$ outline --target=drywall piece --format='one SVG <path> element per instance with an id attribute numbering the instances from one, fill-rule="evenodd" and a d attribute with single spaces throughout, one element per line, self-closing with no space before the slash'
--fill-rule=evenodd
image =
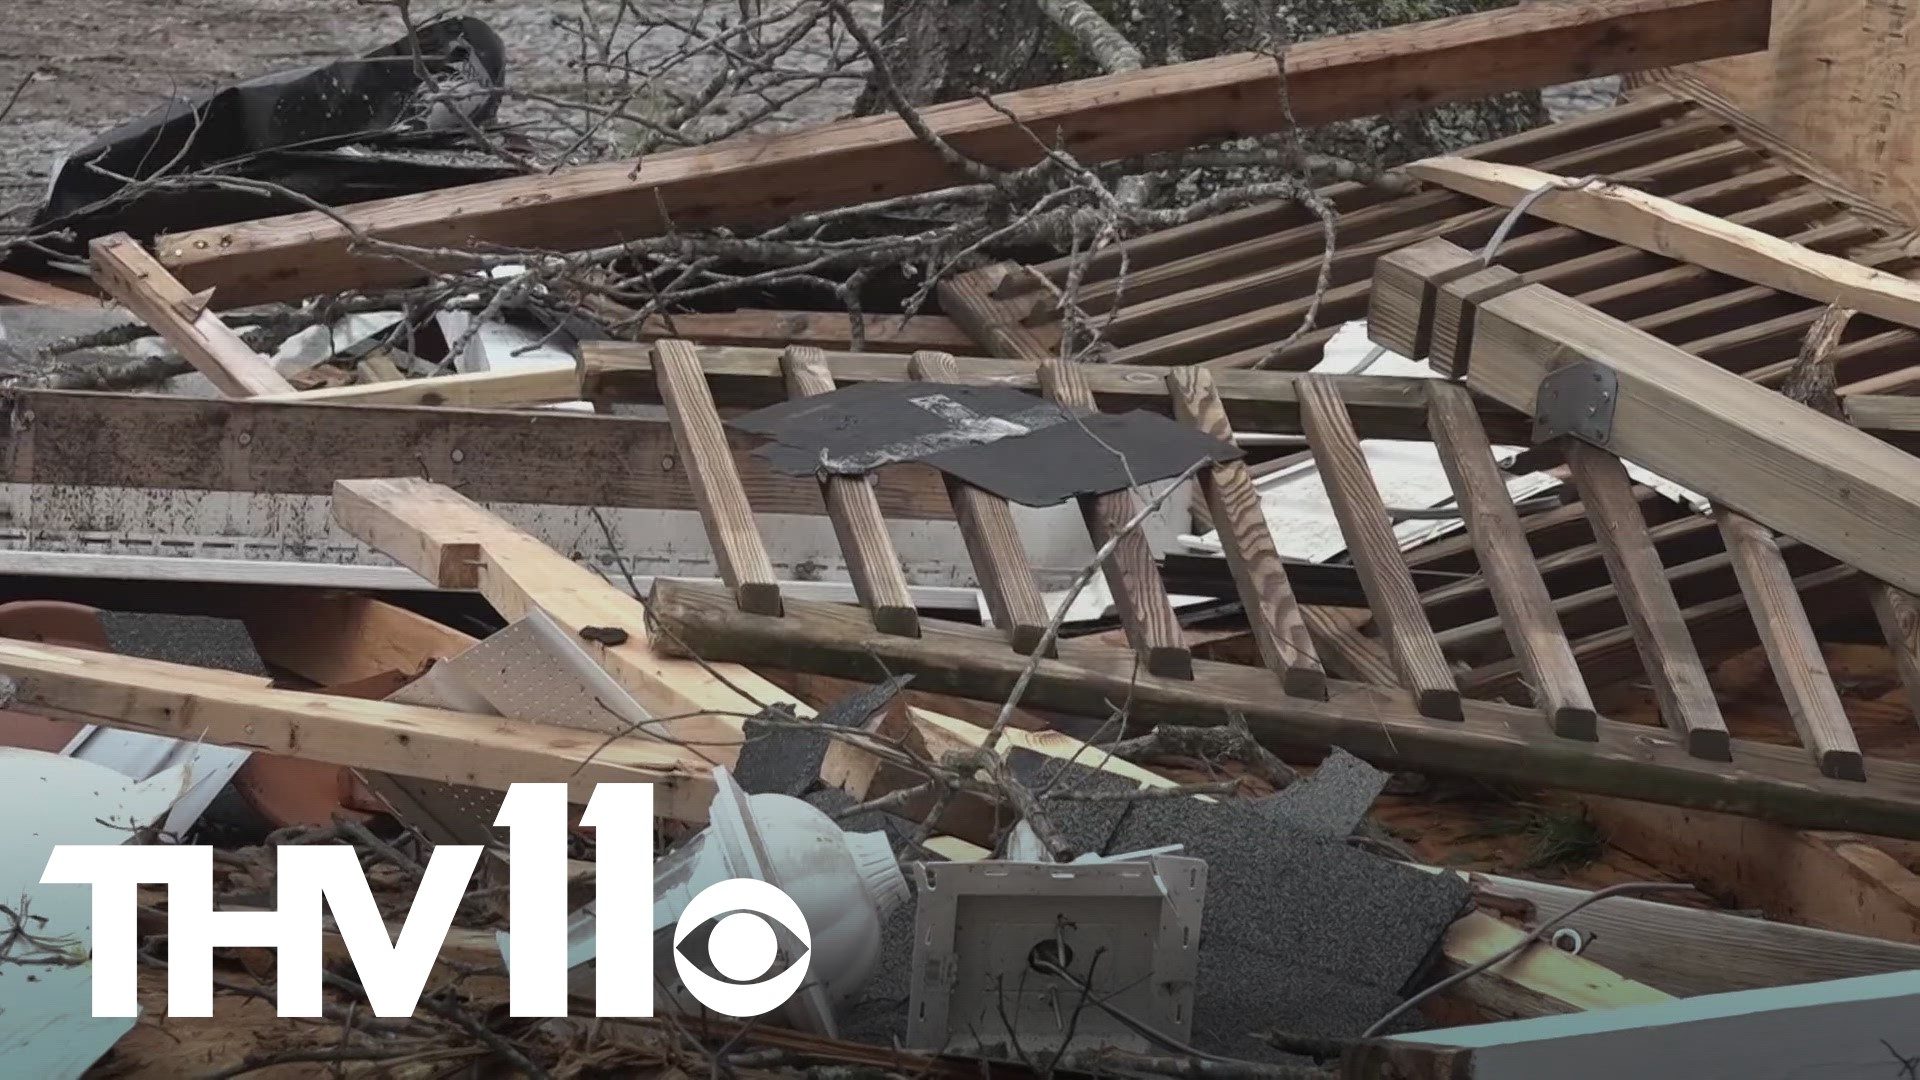
<path id="1" fill-rule="evenodd" d="M 1183 1041 L 1189 1036 L 1207 868 L 1199 859 L 1155 855 L 1139 862 L 1063 865 L 1002 862 L 915 864 L 918 891 L 907 1046 L 953 1052 L 1012 1056 L 1014 1041 L 1026 1054 L 1051 1052 L 1067 1042 L 1153 1052 L 1156 1045 L 1103 1009 L 1072 1007 L 1085 986 L 1120 1010 L 1164 1034 Z"/>
<path id="2" fill-rule="evenodd" d="M 1424 1032 L 1392 1038 L 1388 1043 L 1469 1051 L 1466 1067 L 1474 1080 L 1616 1080 L 1622 1076 L 1773 1079 L 1819 1076 L 1822 1080 L 1892 1080 L 1913 1074 L 1913 1062 L 1920 1059 L 1920 970 L 1797 986 L 1704 996 L 1663 1004 Z"/>
<path id="3" fill-rule="evenodd" d="M 0 1058 L 8 1075 L 63 1080 L 78 1078 L 135 1024 L 135 1018 L 92 1017 L 92 973 L 88 962 L 92 909 L 87 885 L 41 885 L 39 879 L 54 848 L 59 845 L 109 845 L 125 843 L 138 832 L 162 821 L 191 785 L 186 767 L 173 767 L 138 782 L 104 766 L 34 751 L 0 747 L 0 819 L 10 823 L 0 841 L 0 895 L 21 918 L 34 918 L 30 937 L 9 935 L 0 947 Z"/>
<path id="4" fill-rule="evenodd" d="M 183 767 L 190 777 L 190 788 L 171 808 L 161 829 L 173 837 L 184 837 L 251 754 L 247 751 L 225 746 L 179 740 L 158 735 L 90 725 L 80 731 L 61 753 L 112 769 L 138 781 Z M 101 611 L 99 617 L 113 652 L 122 655 L 263 676 L 267 673 L 241 621 L 203 617 Z"/>

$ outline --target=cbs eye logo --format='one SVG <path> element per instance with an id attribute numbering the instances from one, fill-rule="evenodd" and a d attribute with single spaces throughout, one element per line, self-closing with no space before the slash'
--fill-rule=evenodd
<path id="1" fill-rule="evenodd" d="M 695 999 L 716 1013 L 737 1018 L 755 1017 L 780 1007 L 799 990 L 809 967 L 811 948 L 809 928 L 801 909 L 783 890 L 761 879 L 737 878 L 716 883 L 695 896 L 680 916 L 673 937 L 673 959 L 682 984 Z M 767 973 L 782 953 L 769 918 L 783 927 L 799 942 L 798 954 L 787 971 L 768 977 Z M 687 939 L 707 923 L 713 923 L 706 940 L 707 959 L 719 977 L 703 972 L 687 952 Z"/>

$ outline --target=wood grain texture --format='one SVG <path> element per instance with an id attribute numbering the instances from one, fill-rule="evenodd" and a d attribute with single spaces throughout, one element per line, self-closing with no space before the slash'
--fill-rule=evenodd
<path id="1" fill-rule="evenodd" d="M 17 303 L 44 306 L 66 307 L 93 310 L 102 306 L 101 300 L 78 291 L 8 271 L 0 270 L 0 298 Z"/>
<path id="2" fill-rule="evenodd" d="M 1869 587 L 1870 602 L 1895 663 L 1907 696 L 1909 707 L 1920 713 L 1920 600 L 1908 593 L 1877 582 Z"/>
<path id="3" fill-rule="evenodd" d="M 195 296 L 154 259 L 137 241 L 123 232 L 92 240 L 88 248 L 95 281 L 120 304 L 158 332 L 202 374 L 230 398 L 294 392 L 292 385 L 213 313 L 206 310 L 206 300 Z"/>
<path id="4" fill-rule="evenodd" d="M 1028 655 L 1040 646 L 1048 620 L 1035 575 L 1020 539 L 1010 505 L 1005 499 L 971 486 L 943 473 L 942 478 L 980 587 L 995 626 L 1004 632 L 1015 650 Z M 924 351 L 913 354 L 908 366 L 909 376 L 920 381 L 956 383 L 962 380 L 954 357 L 943 352 Z"/>
<path id="5" fill-rule="evenodd" d="M 1063 334 L 1056 324 L 1031 325 L 1034 314 L 1058 302 L 1051 292 L 1011 300 L 995 299 L 995 288 L 1006 279 L 1024 276 L 1024 270 L 1014 263 L 1000 263 L 948 277 L 935 288 L 940 307 L 990 356 L 1040 361 L 1054 357 L 1059 351 Z"/>
<path id="6" fill-rule="evenodd" d="M 1480 567 L 1516 657 L 1527 676 L 1535 698 L 1556 733 L 1569 738 L 1593 739 L 1596 711 L 1523 531 L 1519 518 L 1468 391 L 1459 385 L 1435 380 L 1431 386 L 1433 439 L 1479 559 Z"/>
<path id="7" fill-rule="evenodd" d="M 560 505 L 692 510 L 697 506 L 684 459 L 667 422 L 556 411 L 517 411 L 382 405 L 335 406 L 30 389 L 14 391 L 4 452 L 7 478 L 14 482 L 87 487 L 111 486 L 326 495 L 337 478 L 423 475 L 456 487 L 477 500 Z M 749 453 L 756 440 L 739 434 L 728 439 L 750 500 L 761 511 L 820 515 L 823 504 L 815 481 L 779 474 Z M 905 465 L 890 470 L 877 484 L 882 510 L 892 518 L 945 519 L 952 513 L 930 467 Z M 581 462 L 580 468 L 555 468 L 557 462 Z"/>
<path id="8" fill-rule="evenodd" d="M 1920 474 L 1909 455 L 1841 421 L 1830 418 L 1541 286 L 1528 286 L 1480 305 L 1468 382 L 1477 391 L 1525 411 L 1533 410 L 1540 380 L 1555 366 L 1582 359 L 1610 368 L 1619 382 L 1609 450 L 1703 494 L 1717 503 L 1804 542 L 1886 582 L 1911 591 L 1920 590 L 1920 565 L 1912 557 L 1912 537 L 1920 534 Z"/>
<path id="9" fill-rule="evenodd" d="M 1368 335 L 1373 342 L 1409 359 L 1423 359 L 1429 354 L 1435 320 L 1437 290 L 1440 286 L 1481 269 L 1478 256 L 1441 237 L 1432 237 L 1380 257 L 1373 267 L 1373 282 L 1367 319 Z"/>
<path id="10" fill-rule="evenodd" d="M 683 341 L 660 341 L 653 346 L 662 397 L 722 579 L 733 589 L 744 611 L 778 616 L 783 608 L 778 586 L 747 496 L 735 469 L 732 454 L 696 353 Z"/>
<path id="11" fill-rule="evenodd" d="M 1526 284 L 1524 277 L 1502 266 L 1491 266 L 1440 286 L 1436 291 L 1433 327 L 1430 339 L 1429 360 L 1434 370 L 1449 378 L 1465 378 L 1470 361 L 1474 315 L 1478 305 Z"/>
<path id="12" fill-rule="evenodd" d="M 959 101 L 920 110 L 927 128 L 963 154 L 995 166 L 1015 168 L 1039 162 L 1048 146 L 1064 146 L 1084 165 L 1424 105 L 1763 48 L 1767 0 L 1589 0 L 1577 3 L 1510 7 L 1433 22 L 1301 42 L 1286 51 L 1284 72 L 1262 53 L 1246 53 L 998 95 L 993 103 Z M 246 304 L 409 280 L 422 272 L 402 261 L 349 253 L 353 234 L 432 247 L 465 247 L 476 242 L 570 250 L 686 229 L 774 222 L 800 213 L 942 188 L 963 179 L 903 121 L 890 113 L 652 155 L 638 177 L 627 162 L 610 162 L 363 204 L 340 211 L 346 222 L 313 212 L 166 236 L 158 245 L 165 263 L 195 289 L 219 285 L 226 303 Z"/>
<path id="13" fill-rule="evenodd" d="M 531 405 L 578 400 L 580 396 L 579 373 L 575 363 L 557 362 L 549 366 L 519 370 L 477 372 L 413 379 L 400 379 L 263 396 L 258 400 L 340 404 L 445 405 L 478 408 Z"/>
<path id="14" fill-rule="evenodd" d="M 1920 283 L 1850 262 L 1631 188 L 1607 184 L 1576 190 L 1555 190 L 1531 203 L 1530 214 L 1737 278 L 1824 303 L 1838 304 L 1906 326 L 1920 326 Z M 1418 178 L 1505 206 L 1513 206 L 1532 191 L 1565 179 L 1527 167 L 1440 157 L 1408 166 Z"/>
<path id="15" fill-rule="evenodd" d="M 1223 551 L 1260 654 L 1290 695 L 1325 699 L 1327 677 L 1272 538 L 1260 499 L 1243 461 L 1235 460 L 1204 469 L 1197 478 L 1222 544 Z M 1234 435 L 1208 370 L 1190 367 L 1169 372 L 1167 380 L 1177 418 L 1215 438 L 1231 444 Z"/>
<path id="16" fill-rule="evenodd" d="M 1472 775 L 1488 781 L 1555 787 L 1747 815 L 1801 828 L 1848 828 L 1889 836 L 1920 839 L 1920 766 L 1886 758 L 1871 759 L 1867 783 L 1821 777 L 1800 748 L 1735 740 L 1733 765 L 1696 759 L 1666 733 L 1648 725 L 1601 720 L 1596 744 L 1560 738 L 1543 729 L 1535 710 L 1482 701 L 1463 703 L 1464 723 L 1436 723 L 1419 715 L 1405 690 L 1331 681 L 1326 703 L 1273 693 L 1271 673 L 1249 666 L 1197 661 L 1194 680 L 1168 679 L 1141 672 L 1131 650 L 1062 641 L 1059 659 L 1040 662 L 1025 699 L 1029 706 L 1107 718 L 1113 701 L 1127 700 L 1136 723 L 1224 724 L 1236 712 L 1246 716 L 1255 734 L 1276 751 L 1324 752 L 1335 744 L 1381 767 Z M 657 579 L 648 607 L 685 648 L 715 660 L 779 655 L 786 667 L 860 678 L 878 659 L 895 673 L 915 672 L 918 688 L 991 701 L 1003 700 L 1029 660 L 1009 651 L 994 630 L 928 619 L 918 640 L 877 633 L 863 612 L 841 605 L 794 601 L 785 620 L 742 614 L 719 588 Z"/>
<path id="17" fill-rule="evenodd" d="M 1124 530 L 1142 506 L 1131 490 L 1081 497 L 1078 502 L 1096 551 L 1117 537 L 1116 547 L 1101 565 L 1128 638 L 1143 660 L 1145 669 L 1157 675 L 1176 678 L 1192 678 L 1192 658 L 1145 535 L 1138 529 Z M 1048 399 L 1077 414 L 1094 412 L 1094 398 L 1078 364 L 1051 360 L 1041 365 L 1038 378 Z"/>
<path id="18" fill-rule="evenodd" d="M 1825 776 L 1858 781 L 1865 778 L 1862 755 L 1822 654 L 1822 650 L 1771 531 L 1734 512 L 1716 508 L 1715 516 L 1796 731 Z"/>
<path id="19" fill-rule="evenodd" d="M 266 681 L 193 667 L 35 643 L 0 641 L 0 669 L 18 685 L 13 708 L 48 716 L 424 779 L 503 790 L 517 781 L 566 783 L 575 801 L 584 803 L 598 782 L 655 783 L 655 813 L 677 820 L 702 823 L 714 793 L 705 762 L 687 750 L 657 741 L 630 739 L 607 744 L 604 736 L 501 718 L 267 687 Z"/>
<path id="20" fill-rule="evenodd" d="M 1461 715 L 1460 695 L 1393 534 L 1392 527 L 1354 428 L 1333 385 L 1316 376 L 1307 376 L 1300 385 L 1303 424 L 1331 504 L 1372 611 L 1402 684 L 1413 693 L 1421 713 L 1438 719 L 1458 720 Z"/>
<path id="21" fill-rule="evenodd" d="M 1567 440 L 1563 451 L 1586 513 L 1664 721 L 1694 755 L 1711 760 L 1728 760 L 1729 733 L 1712 688 L 1623 465 L 1609 452 L 1575 440 Z"/>
<path id="22" fill-rule="evenodd" d="M 878 630 L 916 637 L 919 632 L 918 614 L 908 590 L 899 557 L 882 516 L 870 476 L 822 475 L 820 482 L 824 500 L 860 603 L 870 611 Z M 836 388 L 820 351 L 812 347 L 796 346 L 786 349 L 782 358 L 790 393 L 795 398 L 831 393 Z"/>
<path id="23" fill-rule="evenodd" d="M 243 617 L 257 653 L 269 664 L 325 687 L 357 682 L 391 672 L 415 673 L 430 663 L 458 655 L 479 640 L 405 608 L 365 596 L 348 593 L 278 590 L 249 604 Z"/>

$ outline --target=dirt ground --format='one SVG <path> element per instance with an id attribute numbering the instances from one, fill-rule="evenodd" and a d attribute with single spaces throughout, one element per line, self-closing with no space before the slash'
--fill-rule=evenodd
<path id="1" fill-rule="evenodd" d="M 0 207 L 41 197 L 54 156 L 161 103 L 169 95 L 210 89 L 242 77 L 350 55 L 401 37 L 403 29 L 392 6 L 347 0 L 0 0 L 0 103 L 22 79 L 32 76 L 10 114 L 0 121 Z M 578 17 L 584 9 L 605 20 L 618 0 L 470 0 L 440 8 L 416 3 L 417 19 L 445 12 L 475 15 L 488 21 L 508 43 L 508 80 L 511 87 L 564 94 L 577 84 L 578 38 L 555 24 L 556 18 Z M 815 94 L 788 110 L 788 123 L 818 122 L 843 113 L 855 90 L 845 83 Z M 1584 110 L 1611 99 L 1611 79 L 1580 85 L 1549 96 L 1555 114 Z M 633 0 L 641 11 L 690 16 L 709 6 L 737 10 L 738 0 Z M 878 20 L 879 0 L 856 5 L 865 18 Z"/>

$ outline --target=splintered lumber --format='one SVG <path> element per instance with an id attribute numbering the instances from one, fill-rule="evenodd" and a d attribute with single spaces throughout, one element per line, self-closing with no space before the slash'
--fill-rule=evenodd
<path id="1" fill-rule="evenodd" d="M 1309 376 L 1299 385 L 1303 424 L 1331 506 L 1401 684 L 1412 692 L 1422 715 L 1454 721 L 1461 717 L 1460 694 L 1395 539 L 1392 526 L 1355 431 L 1337 389 L 1319 376 Z"/>
<path id="2" fill-rule="evenodd" d="M 881 514 L 871 477 L 822 474 L 820 484 L 828 514 L 846 560 L 849 575 L 861 604 L 872 613 L 876 627 L 887 633 L 918 635 L 918 615 L 902 571 L 901 563 Z M 835 387 L 819 349 L 794 345 L 781 356 L 791 396 L 797 398 L 831 393 Z M 662 342 L 662 349 L 679 344 Z"/>
<path id="3" fill-rule="evenodd" d="M 1330 376 L 1350 410 L 1354 424 L 1363 437 L 1423 440 L 1427 437 L 1425 379 L 1370 375 Z M 1298 395 L 1299 372 L 1217 370 L 1214 380 L 1229 422 L 1240 433 L 1300 434 Z M 787 400 L 777 350 L 696 346 L 714 398 L 720 406 L 761 407 Z M 660 394 L 648 346 L 616 342 L 590 342 L 582 344 L 582 397 L 618 402 L 659 403 Z M 1083 363 L 1082 372 L 1100 410 L 1118 413 L 1134 409 L 1171 413 L 1165 377 L 1177 368 Z M 1038 392 L 1037 362 L 1051 358 L 1044 353 L 1024 359 L 955 358 L 955 382 Z M 910 377 L 906 358 L 868 353 L 828 352 L 825 359 L 836 384 L 907 381 Z M 1515 410 L 1482 402 L 1489 434 L 1504 444 L 1525 444 L 1531 427 Z M 1908 426 L 1920 431 L 1919 409 Z"/>
<path id="4" fill-rule="evenodd" d="M 119 303 L 159 333 L 222 392 L 231 397 L 292 393 L 294 387 L 211 311 L 207 293 L 196 294 L 180 283 L 132 237 L 120 232 L 90 242 L 91 263 L 97 283 Z"/>
<path id="5" fill-rule="evenodd" d="M 1489 590 L 1514 654 L 1553 730 L 1564 737 L 1592 739 L 1596 715 L 1590 695 L 1531 550 L 1518 515 L 1468 391 L 1461 386 L 1435 380 L 1431 387 L 1433 440 L 1452 487 Z"/>
<path id="6" fill-rule="evenodd" d="M 1671 994 L 1620 974 L 1583 955 L 1573 955 L 1547 942 L 1537 942 L 1490 970 L 1502 972 L 1503 978 L 1488 984 L 1477 978 L 1462 983 L 1452 992 L 1502 1017 L 1518 1018 L 1620 1008 L 1632 1005 L 1660 1004 L 1674 1000 Z M 1527 937 L 1526 931 L 1490 915 L 1473 910 L 1450 925 L 1442 940 L 1443 974 L 1452 975 L 1514 949 Z"/>
<path id="7" fill-rule="evenodd" d="M 1029 166 L 1056 145 L 1091 164 L 1380 113 L 1761 49 L 1767 45 L 1769 0 L 1589 0 L 1577 3 L 1527 4 L 1430 22 L 1300 42 L 1285 50 L 1283 72 L 1269 54 L 1253 52 L 997 95 L 992 102 L 959 101 L 920 110 L 919 123 L 954 150 L 1002 169 Z M 933 190 L 969 179 L 891 113 L 652 155 L 637 173 L 623 160 L 367 203 L 329 214 L 305 213 L 167 236 L 158 245 L 163 262 L 194 289 L 218 286 L 222 302 L 238 305 L 411 280 L 423 272 L 410 261 L 348 251 L 357 237 L 448 249 L 483 244 L 570 250 L 660 235 L 664 230 L 749 225 L 811 211 Z"/>
<path id="8" fill-rule="evenodd" d="M 1827 254 L 1682 204 L 1608 182 L 1575 188 L 1572 180 L 1523 166 L 1449 157 L 1416 162 L 1406 168 L 1419 179 L 1510 208 L 1541 188 L 1551 189 L 1527 207 L 1534 216 L 1739 279 L 1824 303 L 1842 305 L 1904 326 L 1920 327 L 1920 283 Z"/>
<path id="9" fill-rule="evenodd" d="M 1274 693 L 1271 674 L 1258 668 L 1196 660 L 1194 680 L 1167 679 L 1139 670 L 1132 651 L 1068 640 L 1061 643 L 1059 659 L 1041 659 L 1022 699 L 1030 706 L 1107 719 L 1115 702 L 1126 701 L 1133 725 L 1226 723 L 1235 713 L 1244 716 L 1260 740 L 1272 749 L 1322 753 L 1336 745 L 1381 767 L 1470 775 L 1489 781 L 1560 788 L 1747 815 L 1801 828 L 1841 828 L 1904 838 L 1920 838 L 1920 766 L 1889 759 L 1870 759 L 1866 783 L 1822 777 L 1798 747 L 1735 741 L 1733 764 L 1701 761 L 1657 727 L 1600 720 L 1595 743 L 1565 739 L 1546 731 L 1534 710 L 1490 702 L 1464 701 L 1462 722 L 1438 724 L 1420 715 L 1405 691 L 1331 680 L 1326 703 Z M 927 619 L 917 640 L 876 633 L 863 612 L 845 606 L 793 600 L 784 619 L 745 614 L 716 586 L 656 580 L 647 608 L 664 629 L 659 647 L 690 651 L 711 660 L 762 661 L 771 656 L 793 669 L 860 679 L 880 669 L 916 676 L 917 689 L 1003 702 L 1030 659 L 1011 652 L 991 629 Z"/>
<path id="10" fill-rule="evenodd" d="M 659 315 L 649 317 L 637 333 L 641 340 L 668 337 L 698 342 L 703 345 L 783 348 L 789 345 L 804 345 L 824 349 L 848 350 L 854 345 L 852 318 L 843 312 L 738 310 L 730 312 Z M 930 314 L 903 315 L 869 314 L 862 316 L 865 350 L 902 354 L 925 350 L 967 353 L 974 348 L 973 339 L 945 316 Z"/>
<path id="11" fill-rule="evenodd" d="M 1608 450 L 1909 593 L 1920 589 L 1920 561 L 1913 558 L 1913 538 L 1920 534 L 1920 472 L 1912 455 L 1542 286 L 1531 285 L 1487 302 L 1478 309 L 1468 384 L 1477 391 L 1531 414 L 1542 377 L 1563 364 L 1584 361 L 1617 380 Z"/>
<path id="12" fill-rule="evenodd" d="M 1825 775 L 1841 779 L 1864 780 L 1862 755 L 1823 657 L 1821 647 L 1775 539 L 1769 530 L 1738 514 L 1716 508 L 1715 515 L 1743 593 L 1797 732 Z"/>
<path id="13" fill-rule="evenodd" d="M 1199 484 L 1222 543 L 1223 551 L 1257 646 L 1269 669 L 1279 676 L 1288 694 L 1325 699 L 1327 678 L 1269 529 L 1264 511 L 1244 460 L 1216 464 L 1198 474 Z M 1167 380 L 1177 418 L 1224 442 L 1232 442 L 1233 434 L 1209 370 L 1185 367 L 1168 373 Z"/>
<path id="14" fill-rule="evenodd" d="M 1142 656 L 1146 669 L 1160 676 L 1191 678 L 1192 658 L 1144 532 L 1128 526 L 1142 506 L 1133 491 L 1119 491 L 1081 497 L 1078 502 L 1095 551 L 1114 541 L 1115 547 L 1101 565 L 1121 621 L 1132 647 Z M 1078 363 L 1050 360 L 1040 365 L 1038 379 L 1048 398 L 1070 412 L 1083 415 L 1095 411 L 1095 401 Z"/>
<path id="15" fill-rule="evenodd" d="M 661 341 L 653 347 L 665 407 L 708 535 L 720 577 L 733 589 L 743 609 L 778 616 L 783 600 L 762 540 L 697 355 L 684 341 Z"/>
<path id="16" fill-rule="evenodd" d="M 941 473 L 980 588 L 995 626 L 1006 633 L 1014 650 L 1029 654 L 1041 646 L 1048 620 L 1035 575 L 1020 540 L 1010 505 L 1006 500 Z M 908 366 L 910 377 L 922 381 L 956 383 L 960 378 L 955 358 L 943 352 L 925 351 L 913 354 Z"/>
<path id="17" fill-rule="evenodd" d="M 1729 734 L 1716 698 L 1639 505 L 1633 496 L 1630 478 L 1621 462 L 1605 450 L 1572 439 L 1565 441 L 1564 454 L 1588 518 L 1664 722 L 1698 758 L 1728 761 Z"/>
<path id="18" fill-rule="evenodd" d="M 702 822 L 712 798 L 711 765 L 692 750 L 649 739 L 608 740 L 601 734 L 481 715 L 267 687 L 267 679 L 45 644 L 0 639 L 0 670 L 15 686 L 11 707 L 38 715 L 229 746 L 415 778 L 502 790 L 517 782 L 566 782 L 575 801 L 584 803 L 598 782 L 654 783 L 656 814 L 682 821 Z"/>
<path id="19" fill-rule="evenodd" d="M 444 405 L 478 408 L 527 405 L 572 401 L 580 397 L 578 366 L 570 362 L 558 362 L 548 365 L 513 370 L 476 372 L 415 379 L 401 379 L 264 396 L 259 400 L 343 404 Z"/>

